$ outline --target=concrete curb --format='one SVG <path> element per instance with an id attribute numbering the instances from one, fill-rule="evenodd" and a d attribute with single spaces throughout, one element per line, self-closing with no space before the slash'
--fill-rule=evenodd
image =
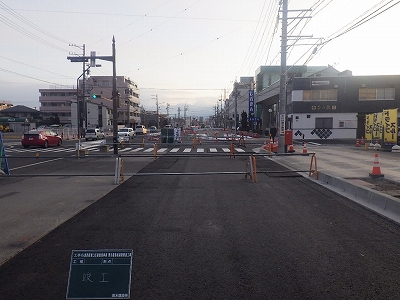
<path id="1" fill-rule="evenodd" d="M 358 185 L 348 180 L 331 176 L 324 173 L 318 172 L 318 180 L 308 177 L 319 184 L 371 210 L 400 224 L 400 200 L 392 196 L 380 192 L 364 186 Z"/>

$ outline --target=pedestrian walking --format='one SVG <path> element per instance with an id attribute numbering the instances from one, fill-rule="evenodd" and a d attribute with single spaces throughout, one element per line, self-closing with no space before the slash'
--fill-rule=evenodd
<path id="1" fill-rule="evenodd" d="M 275 142 L 275 138 L 277 133 L 277 127 L 276 129 L 275 125 L 272 125 L 271 129 L 270 127 L 270 136 L 272 137 L 272 141 L 273 143 Z"/>

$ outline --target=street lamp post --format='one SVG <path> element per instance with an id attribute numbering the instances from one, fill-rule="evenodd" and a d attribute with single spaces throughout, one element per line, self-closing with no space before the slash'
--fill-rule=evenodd
<path id="1" fill-rule="evenodd" d="M 269 126 L 270 128 L 272 124 L 271 120 L 272 122 L 272 109 L 270 108 L 268 109 L 269 115 Z"/>
<path id="2" fill-rule="evenodd" d="M 82 101 L 78 100 L 80 99 L 79 92 L 79 79 L 86 74 L 89 70 L 91 66 L 88 66 L 87 68 L 83 70 L 83 72 L 77 79 L 77 122 L 78 134 L 78 138 L 81 138 L 83 135 L 83 127 L 82 129 L 83 123 L 83 111 L 85 99 L 84 83 L 83 82 L 82 89 Z"/>

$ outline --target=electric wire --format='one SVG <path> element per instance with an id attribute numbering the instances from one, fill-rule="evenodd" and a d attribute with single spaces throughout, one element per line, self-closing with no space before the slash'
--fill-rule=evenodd
<path id="1" fill-rule="evenodd" d="M 52 48 L 58 50 L 65 52 L 67 50 L 60 47 L 42 38 L 22 27 L 10 19 L 3 15 L 0 15 L 0 22 L 1 22 L 17 31 L 26 36 L 44 45 Z M 13 11 L 12 9 L 7 6 L 2 2 L 0 2 L 0 6 L 2 9 L 10 14 L 27 25 L 50 37 L 55 38 L 59 41 L 59 38 L 51 34 L 37 26 L 33 23 L 29 21 Z"/>

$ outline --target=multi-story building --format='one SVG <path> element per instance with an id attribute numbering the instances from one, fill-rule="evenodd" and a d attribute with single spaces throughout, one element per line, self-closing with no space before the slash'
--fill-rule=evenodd
<path id="1" fill-rule="evenodd" d="M 382 112 L 382 110 L 395 109 L 400 106 L 400 93 L 395 92 L 400 89 L 400 75 L 358 76 L 353 76 L 350 71 L 339 72 L 332 67 L 314 67 L 301 66 L 289 68 L 286 84 L 285 123 L 286 129 L 292 129 L 294 139 L 352 139 L 360 138 L 365 136 L 366 115 Z M 275 82 L 270 81 L 265 84 L 265 78 L 277 78 L 277 66 L 270 69 L 264 68 L 257 76 L 257 93 L 256 98 L 258 114 L 263 121 L 263 129 L 267 130 L 270 123 L 278 125 L 276 110 L 279 105 L 279 99 L 280 85 L 279 80 Z"/>
<path id="2" fill-rule="evenodd" d="M 71 106 L 72 102 L 76 102 L 76 98 L 77 90 L 72 88 L 61 88 L 43 89 L 39 89 L 40 97 L 39 95 L 40 108 L 40 112 L 43 119 L 47 119 L 54 118 L 58 117 L 61 124 L 71 124 Z"/>
<path id="3" fill-rule="evenodd" d="M 113 112 L 112 92 L 113 86 L 113 76 L 91 76 L 85 80 L 85 101 L 82 102 L 81 91 L 79 90 L 80 101 L 82 109 L 79 125 L 78 125 L 77 88 L 66 88 L 40 89 L 39 92 L 40 111 L 43 119 L 55 118 L 58 117 L 61 124 L 70 124 L 74 127 L 100 127 L 107 130 L 112 128 Z M 118 117 L 118 124 L 132 127 L 136 124 L 140 124 L 139 97 L 139 91 L 136 83 L 123 76 L 117 76 L 117 90 L 119 94 Z M 81 79 L 78 86 L 83 87 Z"/>
<path id="4" fill-rule="evenodd" d="M 225 108 L 227 120 L 227 128 L 234 128 L 235 124 L 235 111 L 237 111 L 236 120 L 237 127 L 240 127 L 241 116 L 244 111 L 249 118 L 249 91 L 253 90 L 254 84 L 254 77 L 241 77 L 239 82 L 235 82 L 233 89 L 225 103 Z"/>
<path id="5" fill-rule="evenodd" d="M 127 126 L 128 127 L 133 127 L 137 124 L 140 124 L 140 107 L 139 90 L 137 84 L 129 78 L 124 76 L 117 76 L 117 91 L 119 94 L 118 117 L 118 124 Z M 85 85 L 87 92 L 91 98 L 90 101 L 95 104 L 103 105 L 113 110 L 112 96 L 113 86 L 113 76 L 91 76 L 86 81 Z"/>

